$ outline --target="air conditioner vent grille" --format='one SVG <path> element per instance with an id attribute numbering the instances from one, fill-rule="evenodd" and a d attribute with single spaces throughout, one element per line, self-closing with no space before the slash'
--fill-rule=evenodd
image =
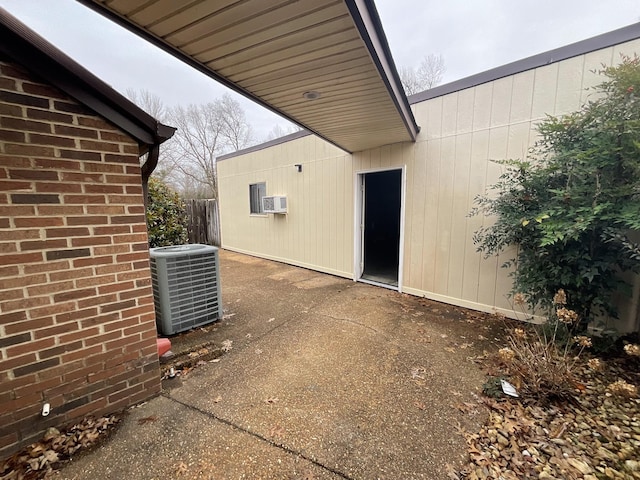
<path id="1" fill-rule="evenodd" d="M 163 247 L 151 249 L 151 271 L 158 330 L 165 335 L 175 334 L 219 319 L 222 315 L 222 308 L 220 290 L 218 248 L 209 246 L 195 244 L 176 247 Z"/>
<path id="2" fill-rule="evenodd" d="M 263 211 L 266 213 L 280 213 L 282 214 L 287 213 L 287 196 L 266 196 L 262 198 Z"/>

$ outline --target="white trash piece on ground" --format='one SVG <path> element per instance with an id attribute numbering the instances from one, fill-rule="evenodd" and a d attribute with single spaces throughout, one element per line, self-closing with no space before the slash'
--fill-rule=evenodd
<path id="1" fill-rule="evenodd" d="M 502 379 L 501 380 L 501 384 L 503 392 L 507 395 L 514 397 L 519 397 L 519 396 L 516 389 L 513 385 L 506 381 Z"/>

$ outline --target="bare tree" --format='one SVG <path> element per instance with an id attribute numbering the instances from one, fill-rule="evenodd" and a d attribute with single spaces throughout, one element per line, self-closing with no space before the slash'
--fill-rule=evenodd
<path id="1" fill-rule="evenodd" d="M 252 129 L 246 118 L 245 113 L 240 104 L 226 93 L 219 102 L 222 126 L 222 135 L 225 140 L 225 146 L 231 151 L 237 151 L 251 144 L 253 140 L 253 134 Z"/>
<path id="2" fill-rule="evenodd" d="M 206 196 L 217 198 L 217 186 L 216 157 L 222 154 L 237 150 L 248 146 L 251 140 L 251 128 L 239 103 L 226 94 L 222 98 L 206 104 L 173 107 L 169 111 L 169 122 L 178 129 L 171 144 L 171 156 L 180 186 L 185 190 L 196 192 L 201 197 L 206 190 Z"/>
<path id="3" fill-rule="evenodd" d="M 128 98 L 139 107 L 157 120 L 163 122 L 167 122 L 168 110 L 161 98 L 157 95 L 145 89 L 139 90 L 128 88 L 125 93 Z M 176 177 L 175 179 L 172 157 L 172 139 L 168 139 L 160 148 L 158 162 L 156 167 L 153 172 L 153 176 L 176 188 L 179 186 Z M 148 155 L 141 156 L 141 165 L 146 161 Z"/>
<path id="4" fill-rule="evenodd" d="M 159 96 L 145 89 L 135 90 L 137 89 L 127 88 L 125 94 L 130 100 L 154 118 L 162 122 L 166 121 L 167 109 L 162 100 Z"/>
<path id="5" fill-rule="evenodd" d="M 399 72 L 402 84 L 407 95 L 411 95 L 435 87 L 442 81 L 446 68 L 444 58 L 441 53 L 437 55 L 432 53 L 425 56 L 422 60 L 417 70 L 412 67 L 401 67 Z"/>
<path id="6" fill-rule="evenodd" d="M 264 140 L 265 142 L 279 138 L 302 130 L 302 128 L 297 125 L 293 124 L 287 127 L 283 127 L 279 124 L 276 124 L 267 135 Z"/>

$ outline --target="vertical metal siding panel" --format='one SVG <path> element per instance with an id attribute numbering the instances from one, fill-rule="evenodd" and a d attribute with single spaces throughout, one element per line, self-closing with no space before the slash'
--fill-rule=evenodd
<path id="1" fill-rule="evenodd" d="M 508 128 L 508 139 L 506 157 L 504 158 L 515 159 L 525 159 L 528 155 L 531 126 L 531 122 L 521 122 L 523 123 L 511 124 Z"/>
<path id="2" fill-rule="evenodd" d="M 295 260 L 300 261 L 303 255 L 301 247 L 301 230 L 302 220 L 305 212 L 302 207 L 301 189 L 301 185 L 305 171 L 303 166 L 303 170 L 299 173 L 296 168 L 291 167 L 292 173 L 289 186 L 287 190 L 288 200 L 288 216 L 290 219 L 291 240 L 292 248 Z M 301 153 L 302 146 L 300 142 L 293 141 L 290 147 L 292 152 L 292 164 L 304 164 L 304 159 Z"/>
<path id="3" fill-rule="evenodd" d="M 621 55 L 632 56 L 635 54 L 640 54 L 640 39 L 637 39 L 621 44 L 614 46 L 614 61 L 617 65 L 621 60 Z"/>
<path id="4" fill-rule="evenodd" d="M 453 206 L 453 198 L 455 167 L 455 146 L 456 148 L 455 136 L 443 137 L 441 143 L 440 162 L 440 167 L 438 183 L 438 215 L 436 241 L 435 275 L 434 292 L 445 295 L 447 294 L 449 268 L 449 256 L 451 252 L 451 210 Z"/>
<path id="5" fill-rule="evenodd" d="M 312 210 L 312 215 L 311 219 L 313 223 L 312 232 L 312 256 L 309 264 L 316 265 L 322 264 L 320 260 L 321 256 L 322 242 L 321 237 L 323 232 L 322 217 L 322 190 L 323 186 L 322 169 L 322 163 L 317 160 L 322 153 L 325 147 L 315 142 L 314 155 L 315 160 L 312 167 L 311 186 Z"/>
<path id="6" fill-rule="evenodd" d="M 302 261 L 305 263 L 310 263 L 311 258 L 312 238 L 312 211 L 311 194 L 311 180 L 313 172 L 313 167 L 315 159 L 313 155 L 312 142 L 313 139 L 305 136 L 303 148 L 305 158 L 309 160 L 308 164 L 306 166 L 306 173 L 304 177 L 304 189 L 303 196 L 304 200 L 303 204 L 304 208 L 303 229 L 303 248 L 304 252 Z"/>
<path id="7" fill-rule="evenodd" d="M 480 283 L 478 293 L 478 301 L 489 306 L 495 305 L 496 289 L 497 278 L 499 267 L 496 256 L 482 261 L 480 265 Z M 489 133 L 489 159 L 506 159 L 508 132 L 508 127 L 492 128 Z M 501 168 L 493 162 L 487 162 L 486 169 L 486 179 L 487 185 L 491 185 L 495 183 L 501 173 Z M 485 223 L 493 221 L 490 219 L 484 219 Z"/>
<path id="8" fill-rule="evenodd" d="M 372 150 L 366 150 L 368 151 L 358 152 L 356 159 L 357 159 L 356 166 L 356 170 L 360 171 L 367 170 L 372 168 L 372 163 L 371 158 L 372 154 Z"/>
<path id="9" fill-rule="evenodd" d="M 488 83 L 475 87 L 473 122 L 473 130 L 477 131 L 490 128 L 491 122 L 491 107 L 493 100 L 493 84 Z"/>
<path id="10" fill-rule="evenodd" d="M 394 162 L 395 158 L 392 156 L 391 145 L 385 145 L 380 148 L 380 164 L 381 168 L 392 167 L 390 166 L 398 164 Z"/>
<path id="11" fill-rule="evenodd" d="M 412 240 L 416 227 L 417 223 L 424 221 L 424 214 L 421 219 L 418 214 L 414 213 L 417 205 L 416 201 L 417 193 L 416 186 L 419 181 L 417 173 L 421 166 L 415 160 L 415 150 L 424 145 L 419 139 L 419 134 L 417 143 L 413 145 L 411 149 L 406 148 L 402 148 L 400 152 L 400 161 L 402 165 L 406 165 L 405 175 L 404 218 L 404 242 L 401 246 L 403 249 L 403 269 L 402 288 L 409 287 L 416 288 L 410 280 L 415 270 L 414 263 L 418 265 L 421 260 L 421 255 L 419 250 L 415 250 L 415 257 L 414 259 Z"/>
<path id="12" fill-rule="evenodd" d="M 344 233 L 345 240 L 342 245 L 346 252 L 344 263 L 342 270 L 353 274 L 354 254 L 353 246 L 354 244 L 354 221 L 355 217 L 354 192 L 354 181 L 355 173 L 353 156 L 349 155 L 344 155 L 345 167 L 344 185 L 345 197 L 345 208 L 343 209 L 345 230 Z"/>
<path id="13" fill-rule="evenodd" d="M 444 96 L 442 102 L 442 110 L 441 131 L 442 139 L 456 134 L 458 99 L 458 93 L 452 93 L 452 94 Z"/>
<path id="14" fill-rule="evenodd" d="M 620 64 L 622 60 L 622 56 L 628 56 L 632 57 L 636 55 L 640 54 L 640 38 L 632 41 L 617 45 L 613 47 L 613 57 L 612 64 Z"/>
<path id="15" fill-rule="evenodd" d="M 426 136 L 426 140 L 435 139 L 441 139 L 442 135 L 442 119 L 443 97 L 438 97 L 426 102 L 426 116 L 427 120 L 423 130 L 424 130 Z"/>
<path id="16" fill-rule="evenodd" d="M 283 195 L 287 196 L 287 213 L 284 217 L 284 227 L 281 232 L 286 238 L 287 245 L 286 249 L 283 253 L 292 258 L 297 258 L 294 240 L 294 231 L 295 219 L 291 219 L 291 203 L 294 186 L 294 174 L 295 170 L 294 166 L 296 154 L 295 148 L 291 149 L 289 146 L 281 152 L 283 155 L 279 162 L 280 166 L 280 189 Z M 281 247 L 280 251 L 284 250 Z"/>
<path id="17" fill-rule="evenodd" d="M 329 251 L 328 266 L 333 270 L 337 270 L 337 251 L 338 247 L 337 242 L 337 226 L 336 221 L 338 209 L 336 198 L 337 193 L 336 189 L 337 169 L 337 158 L 334 157 L 329 160 L 328 182 L 328 188 L 325 189 L 329 196 L 326 205 L 330 207 L 327 210 L 325 218 L 328 220 L 328 231 L 329 235 L 328 242 Z"/>
<path id="18" fill-rule="evenodd" d="M 426 206 L 425 201 L 427 158 L 426 152 L 427 146 L 426 142 L 420 140 L 415 146 L 415 159 L 407 163 L 407 185 L 405 213 L 405 252 L 404 284 L 412 288 L 420 289 L 422 281 L 422 266 L 424 251 L 423 242 Z"/>
<path id="19" fill-rule="evenodd" d="M 456 125 L 456 134 L 459 135 L 469 133 L 473 130 L 474 116 L 474 108 L 476 88 L 471 88 L 458 93 L 458 99 Z"/>
<path id="20" fill-rule="evenodd" d="M 491 111 L 491 127 L 500 127 L 508 124 L 511 112 L 511 97 L 513 82 L 513 77 L 505 77 L 493 82 L 493 89 Z"/>
<path id="21" fill-rule="evenodd" d="M 558 72 L 558 63 L 538 68 L 535 71 L 534 89 L 532 107 L 532 119 L 537 120 L 542 119 L 547 115 L 554 115 L 555 109 Z"/>
<path id="22" fill-rule="evenodd" d="M 437 254 L 437 242 L 439 199 L 440 158 L 441 140 L 426 141 L 427 159 L 426 181 L 425 188 L 425 217 L 423 238 L 424 242 L 422 254 L 422 289 L 426 291 L 434 291 L 435 279 L 435 269 Z"/>
<path id="23" fill-rule="evenodd" d="M 578 57 L 572 58 L 559 63 L 557 91 L 556 96 L 555 115 L 563 115 L 577 110 L 580 106 L 580 101 L 582 90 L 582 84 L 584 65 L 584 55 Z"/>
<path id="24" fill-rule="evenodd" d="M 450 214 L 451 220 L 451 244 L 449 258 L 449 271 L 447 295 L 460 299 L 462 295 L 463 280 L 465 272 L 464 259 L 464 254 L 467 244 L 470 240 L 465 236 L 466 232 L 467 216 L 469 212 L 469 195 L 468 188 L 469 184 L 472 140 L 471 132 L 456 136 L 455 159 L 455 167 L 452 209 Z"/>
<path id="25" fill-rule="evenodd" d="M 337 174 L 335 179 L 336 193 L 336 201 L 334 215 L 335 215 L 336 235 L 336 270 L 344 271 L 345 258 L 347 249 L 353 248 L 346 242 L 345 231 L 350 227 L 344 223 L 345 218 L 342 211 L 346 208 L 346 201 L 345 196 L 344 181 L 346 174 L 347 165 L 344 157 L 339 157 L 337 164 Z"/>
<path id="26" fill-rule="evenodd" d="M 531 116 L 535 75 L 535 71 L 527 71 L 514 76 L 513 81 L 513 86 L 511 98 L 511 111 L 509 119 L 510 123 L 527 122 L 530 120 Z"/>
<path id="27" fill-rule="evenodd" d="M 322 187 L 320 190 L 320 219 L 322 227 L 321 232 L 319 249 L 318 264 L 328 269 L 331 262 L 331 216 L 332 200 L 330 199 L 331 183 L 333 183 L 331 177 L 331 160 L 325 156 L 320 162 L 322 182 Z"/>
<path id="28" fill-rule="evenodd" d="M 381 148 L 378 147 L 371 150 L 370 151 L 371 167 L 369 168 L 375 169 L 379 169 L 382 167 L 381 160 Z"/>
<path id="29" fill-rule="evenodd" d="M 328 168 L 327 161 L 324 156 L 326 149 L 323 144 L 320 148 L 320 160 L 316 164 L 317 177 L 320 182 L 317 189 L 317 196 L 316 196 L 318 212 L 317 220 L 318 224 L 317 233 L 317 241 L 316 258 L 313 265 L 320 265 L 324 266 L 327 264 L 328 230 L 328 224 L 326 216 L 326 192 L 328 189 L 328 183 L 327 172 Z"/>
<path id="30" fill-rule="evenodd" d="M 614 59 L 614 50 L 612 47 L 606 49 L 600 50 L 586 54 L 584 59 L 582 88 L 580 100 L 581 105 L 585 103 L 588 99 L 593 99 L 595 94 L 593 87 L 603 82 L 603 76 L 598 73 L 602 68 L 603 65 L 611 65 Z"/>
<path id="31" fill-rule="evenodd" d="M 476 247 L 473 243 L 472 239 L 473 233 L 477 231 L 483 224 L 483 217 L 478 215 L 469 218 L 466 224 L 466 232 L 465 236 L 467 240 L 464 255 L 464 264 L 465 268 L 463 280 L 462 298 L 471 301 L 478 301 L 478 291 L 481 280 L 480 275 L 480 266 L 482 255 L 476 251 Z M 489 131 L 485 129 L 473 133 L 472 138 L 470 165 L 470 176 L 468 188 L 470 203 L 478 195 L 484 193 L 486 186 L 486 180 L 487 160 L 489 156 Z"/>

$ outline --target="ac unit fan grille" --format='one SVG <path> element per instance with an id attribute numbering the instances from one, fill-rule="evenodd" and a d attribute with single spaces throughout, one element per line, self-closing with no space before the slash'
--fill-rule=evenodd
<path id="1" fill-rule="evenodd" d="M 273 197 L 265 197 L 263 207 L 265 211 L 271 211 L 275 210 L 275 202 Z"/>
<path id="2" fill-rule="evenodd" d="M 217 248 L 212 256 L 211 253 L 183 255 L 174 257 L 152 258 L 151 269 L 157 325 L 160 331 L 166 335 L 188 330 L 213 321 L 221 317 L 222 307 L 220 297 L 218 258 Z"/>

